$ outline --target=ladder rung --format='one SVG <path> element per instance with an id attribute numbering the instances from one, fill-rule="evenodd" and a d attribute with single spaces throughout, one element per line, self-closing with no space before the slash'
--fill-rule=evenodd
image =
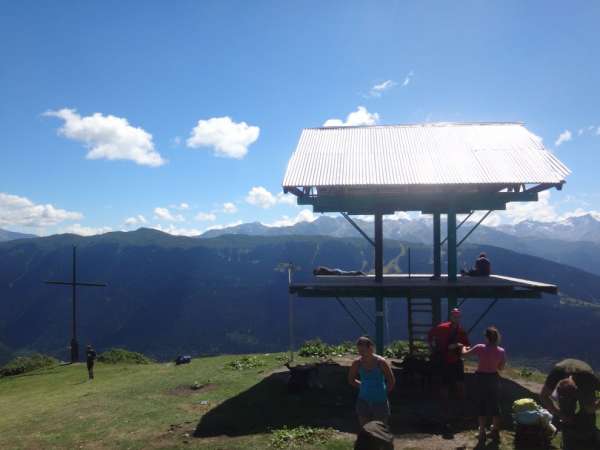
<path id="1" fill-rule="evenodd" d="M 434 311 L 431 309 L 411 309 L 411 312 L 414 313 L 431 313 Z"/>
<path id="2" fill-rule="evenodd" d="M 432 327 L 434 326 L 430 323 L 412 323 L 411 326 L 414 327 Z"/>

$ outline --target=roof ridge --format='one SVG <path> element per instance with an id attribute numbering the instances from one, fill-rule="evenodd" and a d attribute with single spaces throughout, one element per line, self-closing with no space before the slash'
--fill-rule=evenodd
<path id="1" fill-rule="evenodd" d="M 309 130 L 351 129 L 360 128 L 384 128 L 407 127 L 432 126 L 472 126 L 477 125 L 481 126 L 492 125 L 518 125 L 523 126 L 525 122 L 517 121 L 511 122 L 507 121 L 505 122 L 426 122 L 418 123 L 396 124 L 386 124 L 364 125 L 351 125 L 347 126 L 341 125 L 332 126 L 310 127 L 303 128 Z"/>

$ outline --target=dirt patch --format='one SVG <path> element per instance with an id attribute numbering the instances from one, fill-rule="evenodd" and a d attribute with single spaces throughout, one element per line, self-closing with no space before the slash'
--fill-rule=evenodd
<path id="1" fill-rule="evenodd" d="M 179 396 L 187 396 L 193 394 L 210 392 L 216 389 L 218 385 L 211 383 L 207 383 L 205 384 L 201 384 L 197 386 L 191 385 L 180 385 L 176 387 L 170 389 L 166 391 L 168 395 Z"/>

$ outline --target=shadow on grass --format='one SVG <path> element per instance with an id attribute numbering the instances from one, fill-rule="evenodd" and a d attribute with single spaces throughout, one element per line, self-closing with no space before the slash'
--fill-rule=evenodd
<path id="1" fill-rule="evenodd" d="M 225 401 L 203 415 L 194 432 L 195 437 L 238 436 L 267 432 L 285 426 L 331 427 L 343 432 L 356 432 L 358 428 L 356 416 L 354 410 L 356 391 L 348 385 L 346 380 L 348 367 L 333 363 L 319 364 L 319 379 L 323 385 L 323 389 L 313 389 L 297 395 L 287 393 L 287 373 L 274 373 L 240 394 Z M 441 433 L 436 384 L 431 389 L 423 390 L 418 382 L 413 384 L 404 381 L 398 373 L 399 382 L 390 399 L 392 411 L 390 423 L 392 431 L 396 436 L 405 435 L 428 435 Z M 520 398 L 529 397 L 539 400 L 537 395 L 517 383 L 508 379 L 502 379 L 502 410 L 504 414 L 504 422 L 508 427 L 512 422 L 510 414 L 513 401 Z M 467 394 L 467 415 L 471 418 L 455 426 L 457 432 L 476 429 L 476 420 L 473 399 Z M 473 374 L 467 374 L 466 379 L 467 392 L 473 392 L 474 378 Z"/>

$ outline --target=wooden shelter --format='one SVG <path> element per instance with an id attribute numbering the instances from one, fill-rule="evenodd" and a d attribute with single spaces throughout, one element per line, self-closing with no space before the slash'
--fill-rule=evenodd
<path id="1" fill-rule="evenodd" d="M 374 276 L 317 276 L 312 283 L 290 283 L 289 292 L 302 297 L 375 297 L 376 344 L 378 353 L 383 351 L 384 337 L 384 298 L 408 298 L 409 341 L 422 339 L 427 329 L 441 321 L 441 298 L 447 298 L 448 310 L 457 306 L 457 298 L 534 298 L 546 293 L 557 293 L 557 286 L 496 275 L 489 277 L 462 277 L 457 274 L 457 248 L 491 211 L 505 209 L 509 202 L 535 202 L 542 191 L 553 188 L 561 190 L 569 171 L 542 143 L 541 139 L 529 131 L 521 123 L 430 123 L 409 125 L 312 128 L 303 130 L 298 145 L 289 162 L 283 182 L 283 192 L 295 194 L 298 205 L 311 205 L 314 212 L 341 212 L 375 247 Z M 421 275 L 387 275 L 383 273 L 383 216 L 400 211 L 417 211 L 423 214 L 431 214 L 433 219 L 433 273 Z M 457 230 L 467 219 L 457 226 L 457 214 L 473 215 L 477 210 L 487 212 L 462 241 L 457 242 Z M 351 215 L 374 215 L 374 240 L 370 239 L 351 219 Z M 441 252 L 441 215 L 447 217 L 447 269 L 443 274 Z M 418 323 L 413 320 L 413 313 L 431 313 L 431 323 Z"/>

